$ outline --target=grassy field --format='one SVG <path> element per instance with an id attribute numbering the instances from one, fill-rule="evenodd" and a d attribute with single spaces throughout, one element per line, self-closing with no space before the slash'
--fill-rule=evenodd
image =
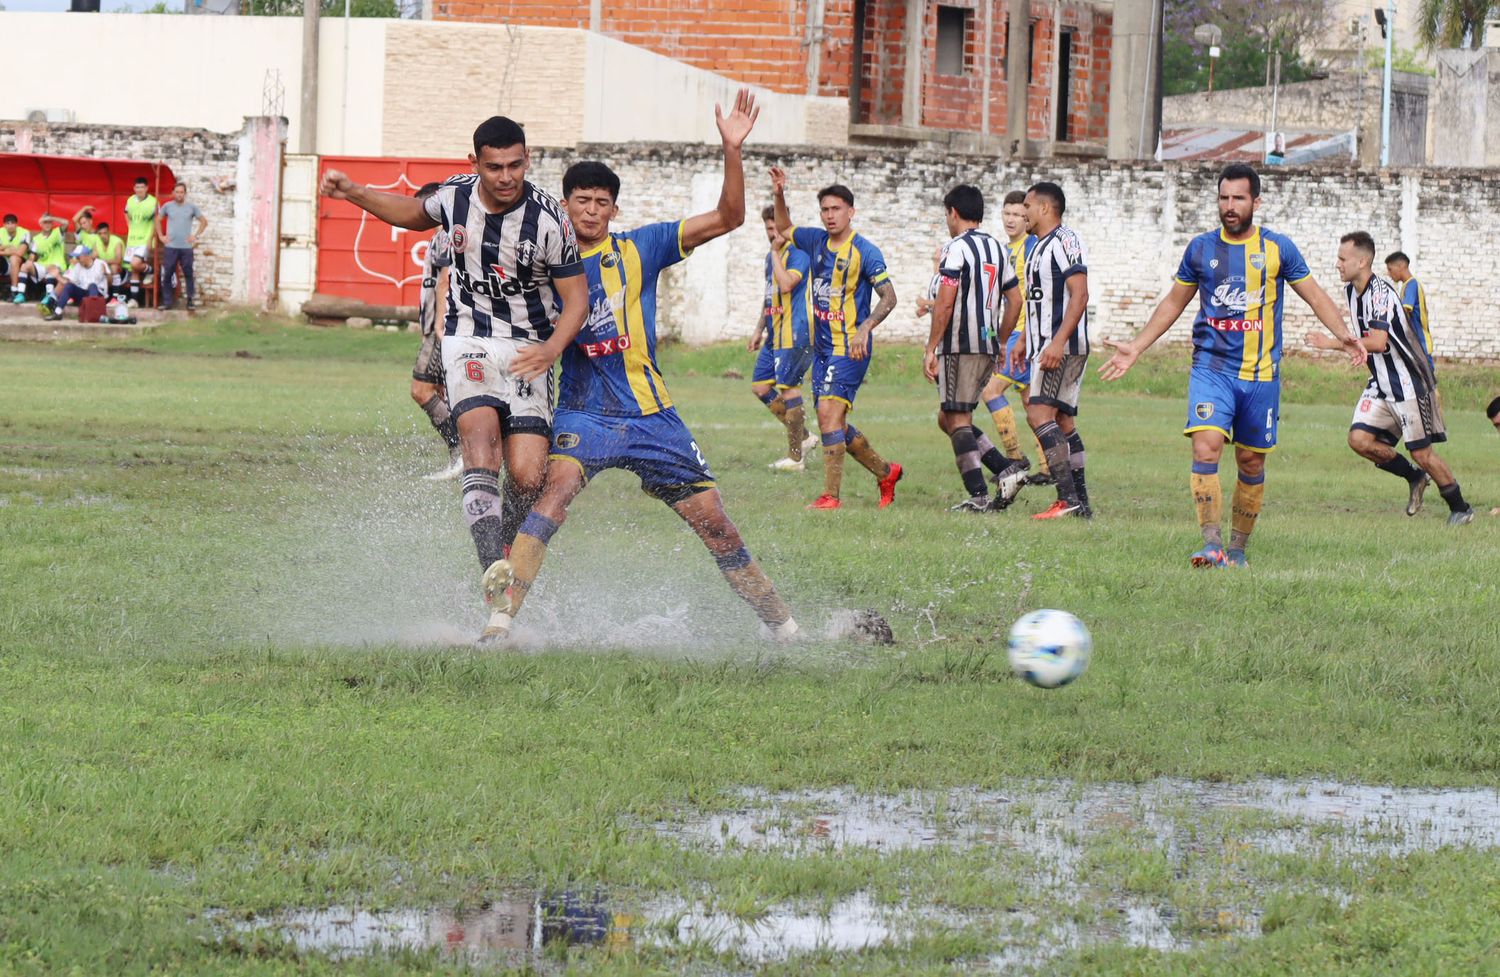
<path id="1" fill-rule="evenodd" d="M 763 847 L 684 845 L 668 827 L 744 807 L 743 789 L 935 798 L 1042 783 L 1077 794 L 1092 784 L 1299 778 L 1428 788 L 1494 787 L 1500 761 L 1500 517 L 1450 531 L 1434 491 L 1428 512 L 1404 518 L 1404 487 L 1345 448 L 1344 429 L 1363 375 L 1306 358 L 1289 362 L 1281 433 L 1248 572 L 1192 572 L 1185 557 L 1197 546 L 1181 427 L 1187 354 L 1153 355 L 1122 385 L 1086 384 L 1083 415 L 1094 523 L 1037 524 L 1023 517 L 1051 500 L 1034 488 L 1009 512 L 978 518 L 945 511 L 963 493 L 913 349 L 881 349 L 853 420 L 908 473 L 894 509 L 876 510 L 874 481 L 851 465 L 841 512 L 805 512 L 822 480 L 767 473 L 784 439 L 746 388 L 751 356 L 731 347 L 663 353 L 674 396 L 718 475 L 732 516 L 811 634 L 824 636 L 842 609 L 877 608 L 897 633 L 891 649 L 820 637 L 784 652 L 765 646 L 692 534 L 620 472 L 601 476 L 573 508 L 523 618 L 534 654 L 477 654 L 460 644 L 478 628 L 477 568 L 451 485 L 413 479 L 441 462 L 441 449 L 405 393 L 414 338 L 232 318 L 175 326 L 115 347 L 7 345 L 0 359 L 0 974 L 380 974 L 463 971 L 468 964 L 434 950 L 340 957 L 300 949 L 273 930 L 234 924 L 285 908 L 472 909 L 510 892 L 606 891 L 622 907 L 670 898 L 749 921 L 799 906 L 816 915 L 855 897 L 923 919 L 912 936 L 854 954 L 825 951 L 760 965 L 766 972 L 948 973 L 999 967 L 1018 925 L 1058 917 L 1109 935 L 1121 894 L 1161 910 L 1179 947 L 1155 950 L 1105 935 L 1020 965 L 1072 974 L 1500 974 L 1500 848 L 1399 848 L 1340 858 L 1338 845 L 1270 849 L 1249 843 L 1281 825 L 1247 810 L 1180 816 L 1170 846 L 1138 815 L 1090 828 L 1076 841 L 1070 889 L 1032 885 L 1035 853 L 1020 845 Z M 1074 687 L 1041 693 L 1008 676 L 1003 635 L 1021 611 L 1051 605 L 1079 614 L 1096 636 L 1094 666 Z M 1445 371 L 1449 461 L 1477 509 L 1500 504 L 1500 443 L 1480 409 L 1495 394 L 1493 369 Z M 710 944 L 639 935 L 624 945 L 475 963 L 587 973 L 732 972 L 751 968 Z"/>

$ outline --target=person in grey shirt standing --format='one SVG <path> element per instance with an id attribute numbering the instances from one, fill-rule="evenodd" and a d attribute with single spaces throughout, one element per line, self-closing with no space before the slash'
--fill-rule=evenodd
<path id="1" fill-rule="evenodd" d="M 158 237 L 165 243 L 162 265 L 162 308 L 172 308 L 179 268 L 186 279 L 186 306 L 190 310 L 195 308 L 194 246 L 209 224 L 198 207 L 186 200 L 186 185 L 179 182 L 174 186 L 172 199 L 158 209 Z M 196 219 L 196 231 L 192 226 Z"/>

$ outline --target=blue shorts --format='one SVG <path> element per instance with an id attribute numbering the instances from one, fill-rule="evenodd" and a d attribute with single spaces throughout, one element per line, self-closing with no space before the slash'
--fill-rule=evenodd
<path id="1" fill-rule="evenodd" d="M 760 347 L 752 376 L 752 383 L 773 383 L 777 376 L 775 357 L 775 352 L 768 340 Z"/>
<path id="2" fill-rule="evenodd" d="M 1030 358 L 1023 360 L 1023 367 L 1018 371 L 1013 373 L 1009 366 L 1009 357 L 1018 344 L 1025 344 L 1025 338 L 1021 330 L 1017 329 L 1012 334 L 1006 345 L 1004 353 L 998 361 L 998 368 L 994 375 L 1004 377 L 1010 380 L 1018 387 L 1026 387 L 1030 384 L 1031 364 Z"/>
<path id="3" fill-rule="evenodd" d="M 553 420 L 552 461 L 578 464 L 586 479 L 592 479 L 598 472 L 615 467 L 637 474 L 646 493 L 672 504 L 716 485 L 714 477 L 689 430 L 672 407 L 647 416 L 612 416 L 573 410 L 558 410 Z"/>
<path id="4" fill-rule="evenodd" d="M 815 402 L 824 398 L 842 400 L 852 409 L 858 389 L 862 383 L 871 363 L 871 357 L 855 360 L 849 357 L 818 352 L 813 358 L 813 389 Z"/>
<path id="5" fill-rule="evenodd" d="M 813 359 L 811 346 L 801 346 L 780 349 L 776 349 L 774 356 L 776 385 L 780 388 L 797 387 L 801 386 Z"/>
<path id="6" fill-rule="evenodd" d="M 1190 373 L 1187 422 L 1184 433 L 1189 435 L 1198 430 L 1219 430 L 1236 446 L 1263 453 L 1274 449 L 1278 435 L 1280 380 L 1266 381 L 1243 380 L 1233 375 L 1195 366 Z"/>

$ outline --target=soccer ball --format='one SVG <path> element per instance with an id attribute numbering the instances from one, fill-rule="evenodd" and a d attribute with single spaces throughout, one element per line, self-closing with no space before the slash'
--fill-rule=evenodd
<path id="1" fill-rule="evenodd" d="M 1026 614 L 1013 625 L 1009 636 L 1008 656 L 1012 668 L 1017 675 L 1032 685 L 1043 688 L 1057 688 L 1076 680 L 1088 667 L 1092 646 L 1091 636 L 1081 621 L 1067 611 L 1044 609 Z"/>

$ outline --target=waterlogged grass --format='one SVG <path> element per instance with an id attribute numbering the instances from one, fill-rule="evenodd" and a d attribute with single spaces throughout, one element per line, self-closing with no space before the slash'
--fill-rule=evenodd
<path id="1" fill-rule="evenodd" d="M 853 420 L 909 472 L 893 510 L 876 510 L 874 480 L 850 465 L 844 511 L 806 513 L 821 479 L 767 473 L 784 439 L 730 368 L 749 374 L 751 357 L 730 347 L 663 351 L 674 395 L 716 472 L 739 528 L 814 635 L 838 608 L 876 608 L 890 619 L 898 644 L 883 650 L 818 639 L 783 654 L 764 646 L 693 536 L 619 472 L 600 476 L 557 537 L 528 615 L 546 652 L 513 658 L 442 646 L 478 627 L 476 567 L 451 486 L 413 481 L 442 455 L 406 392 L 413 336 L 302 328 L 239 316 L 164 328 L 125 347 L 7 346 L 0 373 L 0 973 L 394 974 L 462 969 L 430 953 L 334 961 L 263 932 L 225 936 L 215 912 L 237 919 L 290 906 L 466 907 L 518 886 L 680 894 L 750 919 L 788 901 L 822 906 L 864 891 L 881 904 L 947 906 L 963 914 L 900 946 L 766 964 L 766 972 L 933 973 L 983 968 L 1002 951 L 1015 913 L 1097 917 L 1090 903 L 1039 897 L 1023 884 L 1027 852 L 993 849 L 718 854 L 681 845 L 642 826 L 691 808 L 726 809 L 744 784 L 778 791 L 844 785 L 871 792 L 1001 785 L 1014 776 L 1118 780 L 1300 776 L 1431 786 L 1493 785 L 1500 767 L 1500 518 L 1449 531 L 1437 509 L 1405 519 L 1403 486 L 1350 454 L 1342 437 L 1360 378 L 1335 364 L 1289 363 L 1287 404 L 1249 573 L 1196 574 L 1182 422 L 1185 358 L 1167 350 L 1117 389 L 1089 381 L 1081 420 L 1098 518 L 1092 524 L 1038 525 L 1023 517 L 1049 501 L 1034 489 L 1011 512 L 978 519 L 945 511 L 962 493 L 913 350 L 882 349 Z M 1078 871 L 1088 891 L 1120 891 L 1173 908 L 1186 953 L 1094 942 L 1036 966 L 1077 974 L 1500 973 L 1500 854 L 1444 849 L 1350 865 L 1310 854 L 1253 857 L 1261 937 L 1222 940 L 1219 912 L 1250 890 L 1184 882 L 1183 861 L 1129 830 L 1089 842 Z M 1008 677 L 1003 635 L 1018 612 L 1043 605 L 1071 609 L 1095 632 L 1095 664 L 1075 687 L 1045 694 Z M 1500 444 L 1479 409 L 1493 394 L 1485 370 L 1446 371 L 1450 462 L 1478 508 L 1500 503 Z M 565 963 L 582 973 L 731 968 L 707 946 L 638 946 L 617 952 L 573 951 Z M 1215 854 L 1254 824 L 1202 839 Z"/>

